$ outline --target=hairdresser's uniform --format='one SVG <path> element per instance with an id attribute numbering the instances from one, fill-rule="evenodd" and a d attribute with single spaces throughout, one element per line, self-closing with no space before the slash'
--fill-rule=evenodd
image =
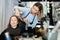
<path id="1" fill-rule="evenodd" d="M 24 18 L 25 17 L 28 20 L 28 25 L 26 25 L 25 30 L 28 30 L 28 27 L 31 27 L 32 29 L 35 28 L 36 25 L 38 21 L 38 19 L 37 19 L 37 15 L 36 16 L 33 16 L 30 12 L 31 11 L 31 8 L 26 8 L 26 7 L 18 7 L 19 10 L 20 11 L 22 12 L 22 18 Z M 27 17 L 25 17 L 29 13 L 29 15 Z M 33 23 L 32 24 L 30 24 L 33 21 Z M 33 20 L 33 18 L 35 19 Z M 35 17 L 35 18 L 34 17 Z M 32 30 L 31 31 L 32 31 Z"/>

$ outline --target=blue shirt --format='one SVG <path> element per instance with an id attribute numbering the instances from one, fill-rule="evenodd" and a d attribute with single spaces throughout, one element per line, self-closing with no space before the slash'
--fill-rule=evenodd
<path id="1" fill-rule="evenodd" d="M 38 21 L 37 16 L 36 14 L 35 19 L 34 16 L 30 13 L 28 12 L 30 12 L 31 8 L 21 7 L 17 8 L 19 9 L 19 11 L 23 12 L 22 17 L 24 17 L 29 13 L 29 14 L 26 18 L 28 21 L 28 25 L 26 25 L 26 27 L 30 27 L 34 28 L 36 25 Z M 34 17 L 34 19 L 33 24 L 30 24 L 32 21 Z"/>

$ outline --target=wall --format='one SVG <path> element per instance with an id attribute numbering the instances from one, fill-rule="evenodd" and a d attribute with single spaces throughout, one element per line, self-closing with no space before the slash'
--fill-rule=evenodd
<path id="1" fill-rule="evenodd" d="M 7 28 L 7 25 L 9 21 L 10 16 L 14 14 L 14 9 L 12 8 L 16 5 L 18 5 L 18 0 L 0 0 L 0 35 L 2 31 Z"/>

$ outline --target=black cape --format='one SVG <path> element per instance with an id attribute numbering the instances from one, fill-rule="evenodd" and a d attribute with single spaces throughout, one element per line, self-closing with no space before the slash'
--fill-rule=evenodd
<path id="1" fill-rule="evenodd" d="M 21 33 L 20 27 L 18 27 L 14 29 L 10 27 L 9 27 L 3 31 L 0 36 L 0 40 L 6 40 L 6 38 L 5 33 L 8 32 L 9 32 L 9 37 L 10 35 L 11 40 L 14 40 L 15 35 L 16 36 L 20 36 L 20 31 Z"/>

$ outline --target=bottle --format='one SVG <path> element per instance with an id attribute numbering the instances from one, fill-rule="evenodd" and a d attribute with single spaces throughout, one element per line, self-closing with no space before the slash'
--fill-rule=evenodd
<path id="1" fill-rule="evenodd" d="M 6 39 L 7 40 L 11 40 L 10 35 L 9 37 L 9 32 L 7 32 L 5 33 Z"/>

